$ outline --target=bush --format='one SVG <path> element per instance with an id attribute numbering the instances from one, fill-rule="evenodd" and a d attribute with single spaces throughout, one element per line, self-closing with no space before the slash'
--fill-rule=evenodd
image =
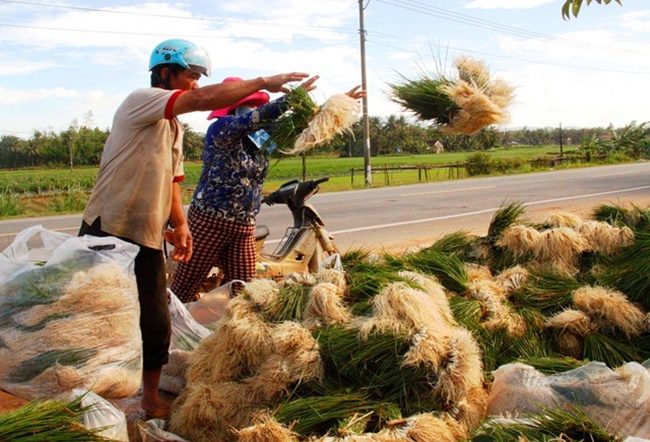
<path id="1" fill-rule="evenodd" d="M 492 160 L 491 168 L 493 172 L 494 171 L 501 173 L 507 173 L 519 170 L 524 166 L 525 162 L 520 158 L 496 158 Z"/>
<path id="2" fill-rule="evenodd" d="M 4 191 L 0 193 L 0 217 L 4 218 L 7 217 L 22 215 L 23 211 L 19 203 L 19 199 L 17 195 L 8 191 Z"/>
<path id="3" fill-rule="evenodd" d="M 492 170 L 493 166 L 493 161 L 489 154 L 482 152 L 478 152 L 472 154 L 467 157 L 466 162 L 466 171 L 469 176 L 485 175 L 489 174 Z"/>

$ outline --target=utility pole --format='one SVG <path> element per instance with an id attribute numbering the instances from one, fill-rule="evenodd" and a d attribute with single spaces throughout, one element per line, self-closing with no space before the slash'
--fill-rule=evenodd
<path id="1" fill-rule="evenodd" d="M 562 128 L 562 124 L 560 121 L 559 126 L 559 136 L 560 154 L 560 158 L 564 157 L 563 156 L 563 143 Z"/>
<path id="2" fill-rule="evenodd" d="M 368 105 L 368 94 L 366 93 L 362 100 L 362 113 L 363 135 L 364 169 L 365 184 L 368 186 L 372 184 L 372 173 L 370 159 L 370 141 L 369 128 Z M 364 0 L 359 0 L 359 22 L 361 66 L 362 84 L 362 89 L 367 92 L 366 69 L 366 63 L 365 47 L 366 33 L 364 25 L 364 8 L 363 4 Z"/>
<path id="3" fill-rule="evenodd" d="M 70 170 L 72 171 L 74 167 L 73 164 L 73 143 L 74 143 L 73 139 L 73 135 L 71 134 L 69 141 L 69 160 Z"/>
<path id="4" fill-rule="evenodd" d="M 72 171 L 74 166 L 73 165 L 74 142 L 74 139 L 76 134 L 78 130 L 78 125 L 76 119 L 74 119 L 72 124 L 70 125 L 69 132 L 68 148 L 69 152 L 69 162 L 70 170 Z"/>

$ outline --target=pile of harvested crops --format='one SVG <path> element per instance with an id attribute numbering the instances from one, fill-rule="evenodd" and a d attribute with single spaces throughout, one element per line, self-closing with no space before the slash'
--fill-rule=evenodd
<path id="1" fill-rule="evenodd" d="M 280 282 L 253 280 L 239 297 L 229 302 L 225 316 L 191 354 L 186 373 L 188 384 L 175 401 L 170 424 L 171 431 L 192 441 L 223 440 L 309 441 L 453 441 L 483 434 L 497 435 L 524 428 L 531 434 L 545 427 L 545 438 L 582 427 L 582 436 L 606 434 L 602 421 L 616 407 L 599 407 L 600 421 L 589 415 L 589 402 L 527 416 L 525 410 L 506 410 L 530 418 L 526 423 L 497 421 L 488 416 L 489 392 L 495 369 L 511 364 L 524 365 L 544 375 L 566 372 L 596 361 L 613 368 L 650 359 L 650 300 L 648 296 L 650 235 L 645 224 L 630 222 L 634 217 L 614 217 L 601 207 L 593 213 L 597 219 L 585 221 L 566 214 L 553 214 L 542 223 L 525 222 L 522 206 L 513 202 L 498 209 L 484 238 L 460 232 L 444 236 L 430 246 L 401 256 L 372 257 L 360 250 L 343 255 L 344 272 L 325 270 L 316 275 L 296 276 Z M 607 428 L 612 438 L 640 433 L 638 428 Z"/>
<path id="2" fill-rule="evenodd" d="M 493 77 L 484 63 L 466 56 L 460 56 L 455 61 L 456 72 L 446 73 L 447 72 L 425 73 L 418 78 L 412 79 L 404 77 L 400 84 L 390 84 L 391 99 L 406 109 L 415 113 L 421 120 L 430 121 L 447 133 L 471 134 L 490 125 L 505 123 L 509 117 L 507 108 L 514 98 L 514 89 L 502 80 Z"/>
<path id="3" fill-rule="evenodd" d="M 480 422 L 486 405 L 487 391 L 484 384 L 479 347 L 469 332 L 454 321 L 442 288 L 434 279 L 414 272 L 396 272 L 394 281 L 370 298 L 351 299 L 347 283 L 340 272 L 328 269 L 313 277 L 294 277 L 279 283 L 260 279 L 248 285 L 243 293 L 228 304 L 226 316 L 218 322 L 215 333 L 204 339 L 192 355 L 187 372 L 187 386 L 175 403 L 171 423 L 172 430 L 190 440 L 234 440 L 274 428 L 285 437 L 323 437 L 333 434 L 340 437 L 369 432 L 396 440 L 400 433 L 423 441 L 444 428 L 450 441 L 465 436 Z M 355 310 L 367 311 L 369 315 L 356 315 Z"/>

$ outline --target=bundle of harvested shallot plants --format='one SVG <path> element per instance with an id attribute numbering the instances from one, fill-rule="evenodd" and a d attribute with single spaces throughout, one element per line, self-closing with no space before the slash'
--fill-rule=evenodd
<path id="1" fill-rule="evenodd" d="M 456 73 L 423 73 L 419 78 L 411 79 L 404 76 L 401 84 L 389 84 L 391 91 L 390 96 L 393 101 L 413 112 L 422 120 L 431 121 L 445 132 L 459 134 L 471 134 L 493 124 L 503 124 L 510 117 L 507 108 L 514 98 L 514 89 L 504 81 L 493 77 L 484 63 L 462 55 L 455 60 Z"/>

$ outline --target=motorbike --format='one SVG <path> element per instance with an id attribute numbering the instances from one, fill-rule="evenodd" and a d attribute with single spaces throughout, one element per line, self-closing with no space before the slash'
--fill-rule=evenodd
<path id="1" fill-rule="evenodd" d="M 256 228 L 256 249 L 257 253 L 256 272 L 256 278 L 269 278 L 280 280 L 294 272 L 301 273 L 315 273 L 321 268 L 325 266 L 341 269 L 340 260 L 340 253 L 331 234 L 327 231 L 323 220 L 314 207 L 306 201 L 318 192 L 321 184 L 329 180 L 329 176 L 306 181 L 293 180 L 285 183 L 279 188 L 262 199 L 262 203 L 270 206 L 279 204 L 286 205 L 292 215 L 293 224 L 287 228 L 283 237 L 273 251 L 268 251 L 265 247 L 265 241 L 271 233 L 267 226 L 258 224 Z M 202 291 L 208 292 L 220 287 L 224 277 L 216 266 L 210 273 Z"/>
<path id="2" fill-rule="evenodd" d="M 314 180 L 304 181 L 293 180 L 284 184 L 277 190 L 262 199 L 262 203 L 269 205 L 280 204 L 286 205 L 292 214 L 293 225 L 287 228 L 283 237 L 273 252 L 267 252 L 264 247 L 264 243 L 270 232 L 267 226 L 263 225 L 258 226 L 256 233 L 256 243 L 258 247 L 258 258 L 256 268 L 256 277 L 280 279 L 294 272 L 303 273 L 316 273 L 332 256 L 340 254 L 333 237 L 326 229 L 323 220 L 313 206 L 305 202 L 318 192 L 320 184 L 329 180 L 329 176 Z"/>

